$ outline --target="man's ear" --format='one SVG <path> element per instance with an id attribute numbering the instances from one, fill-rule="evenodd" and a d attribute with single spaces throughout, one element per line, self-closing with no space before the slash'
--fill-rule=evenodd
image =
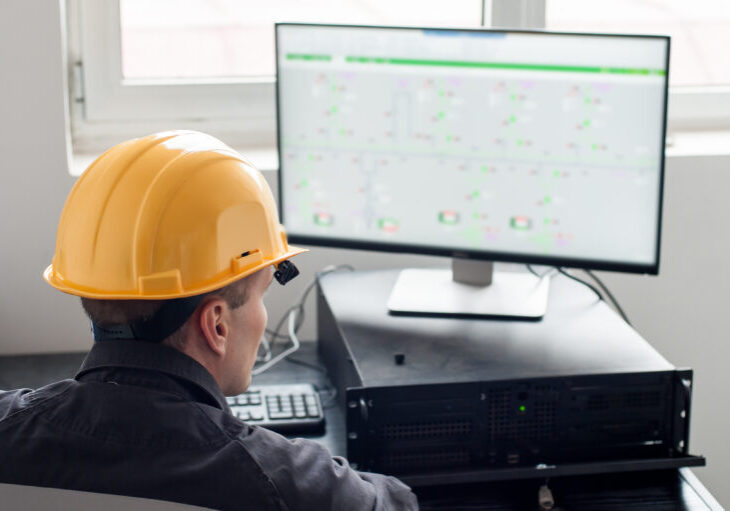
<path id="1" fill-rule="evenodd" d="M 202 334 L 205 339 L 210 350 L 219 356 L 224 356 L 227 347 L 226 343 L 229 334 L 228 313 L 228 304 L 222 299 L 216 297 L 205 302 L 201 306 L 199 320 L 199 326 Z"/>

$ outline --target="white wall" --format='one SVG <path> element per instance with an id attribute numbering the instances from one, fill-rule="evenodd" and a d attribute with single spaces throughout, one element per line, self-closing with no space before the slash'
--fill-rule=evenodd
<path id="1" fill-rule="evenodd" d="M 75 298 L 58 293 L 43 282 L 40 273 L 51 260 L 55 239 L 56 223 L 64 200 L 73 182 L 68 173 L 61 12 L 57 0 L 1 0 L 0 5 L 0 185 L 0 354 L 85 350 L 90 344 L 88 326 Z M 638 329 L 671 363 L 695 369 L 695 383 L 691 451 L 708 456 L 708 468 L 695 471 L 722 504 L 730 504 L 730 490 L 724 481 L 730 472 L 730 443 L 726 439 L 730 426 L 727 392 L 730 388 L 730 372 L 726 371 L 730 350 L 723 317 L 730 302 L 730 273 L 724 259 L 730 250 L 725 197 L 730 189 L 730 156 L 672 157 L 667 164 L 661 276 L 654 277 L 601 273 Z M 268 293 L 271 325 L 294 300 L 315 271 L 329 264 L 350 264 L 360 269 L 447 264 L 444 259 L 317 248 L 296 260 L 304 275 L 283 288 Z M 302 338 L 314 338 L 314 310 L 311 302 Z"/>
<path id="2" fill-rule="evenodd" d="M 88 329 L 77 309 L 77 299 L 60 295 L 42 280 L 41 274 L 52 258 L 57 221 L 67 193 L 73 183 L 68 173 L 68 157 L 64 84 L 65 78 L 60 7 L 58 1 L 1 0 L 0 8 L 0 352 L 7 353 L 53 351 L 85 347 Z"/>

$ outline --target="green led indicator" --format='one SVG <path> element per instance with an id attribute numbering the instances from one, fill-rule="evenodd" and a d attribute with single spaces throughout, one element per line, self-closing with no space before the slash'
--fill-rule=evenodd
<path id="1" fill-rule="evenodd" d="M 476 198 L 477 197 L 479 196 L 479 192 L 480 191 L 476 190 L 472 192 L 472 196 Z"/>
<path id="2" fill-rule="evenodd" d="M 308 157 L 309 161 L 313 161 L 314 160 L 314 156 L 313 154 L 309 154 Z"/>
<path id="3" fill-rule="evenodd" d="M 334 113 L 336 113 L 338 111 L 338 107 L 336 106 L 332 106 L 331 108 L 331 112 Z"/>
<path id="4" fill-rule="evenodd" d="M 484 165 L 481 167 L 481 171 L 484 173 L 488 172 L 486 171 L 488 170 L 486 165 Z"/>
<path id="5" fill-rule="evenodd" d="M 585 103 L 588 104 L 592 103 L 591 102 L 591 98 L 590 97 L 586 97 L 585 99 Z"/>
<path id="6" fill-rule="evenodd" d="M 447 135 L 446 137 L 446 141 L 449 142 L 452 140 L 452 136 L 451 135 Z"/>
<path id="7" fill-rule="evenodd" d="M 444 90 L 440 90 L 439 92 L 439 96 L 444 96 L 445 93 Z"/>
<path id="8" fill-rule="evenodd" d="M 515 123 L 516 122 L 516 118 L 513 114 L 511 117 L 510 115 L 510 121 L 511 123 Z"/>
<path id="9" fill-rule="evenodd" d="M 516 100 L 516 96 L 515 94 L 511 94 L 511 100 L 514 101 Z"/>
<path id="10" fill-rule="evenodd" d="M 596 144 L 592 144 L 592 148 L 594 151 L 598 149 L 598 145 Z"/>
<path id="11" fill-rule="evenodd" d="M 520 146 L 524 145 L 523 144 L 523 140 L 522 139 L 518 139 L 517 141 L 517 145 Z"/>
<path id="12" fill-rule="evenodd" d="M 590 126 L 590 121 L 591 120 L 587 119 L 586 120 L 585 119 L 583 123 L 585 127 Z"/>
<path id="13" fill-rule="evenodd" d="M 440 118 L 444 118 L 445 117 L 445 113 L 442 111 L 438 113 L 438 117 Z"/>
<path id="14" fill-rule="evenodd" d="M 554 173 L 554 177 L 560 177 L 560 172 L 559 170 L 555 170 Z"/>
<path id="15" fill-rule="evenodd" d="M 520 405 L 519 410 L 520 412 L 524 413 L 526 410 L 526 406 L 524 405 Z"/>
<path id="16" fill-rule="evenodd" d="M 545 225 L 549 225 L 550 223 L 550 219 L 548 218 L 544 218 L 544 223 Z"/>
<path id="17" fill-rule="evenodd" d="M 545 204 L 549 204 L 551 201 L 551 197 L 549 196 L 545 196 L 543 200 L 543 201 Z"/>

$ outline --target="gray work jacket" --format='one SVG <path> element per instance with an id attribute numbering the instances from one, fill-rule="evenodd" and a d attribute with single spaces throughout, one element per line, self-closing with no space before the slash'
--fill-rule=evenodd
<path id="1" fill-rule="evenodd" d="M 70 489 L 160 499 L 225 510 L 404 510 L 417 508 L 416 496 L 396 478 L 354 471 L 343 458 L 334 457 L 319 443 L 302 439 L 291 440 L 265 429 L 250 425 L 232 416 L 226 401 L 212 376 L 197 362 L 178 351 L 162 345 L 138 341 L 104 341 L 95 344 L 74 379 L 64 380 L 35 390 L 23 389 L 0 393 L 0 482 Z"/>

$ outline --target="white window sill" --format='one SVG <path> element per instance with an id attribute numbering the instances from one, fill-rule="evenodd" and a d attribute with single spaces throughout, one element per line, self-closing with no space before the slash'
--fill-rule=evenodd
<path id="1" fill-rule="evenodd" d="M 673 133 L 669 136 L 666 151 L 667 159 L 695 157 L 730 156 L 730 129 L 720 131 L 690 131 Z M 276 148 L 258 148 L 234 148 L 248 159 L 260 170 L 265 173 L 278 171 L 278 157 Z M 74 153 L 70 172 L 71 176 L 79 176 L 94 160 L 99 155 L 84 153 Z"/>
<path id="2" fill-rule="evenodd" d="M 726 156 L 730 155 L 730 130 L 719 130 L 715 131 L 691 131 L 677 132 L 669 135 L 666 150 L 666 155 L 668 159 L 683 157 L 699 157 Z"/>
<path id="3" fill-rule="evenodd" d="M 270 172 L 274 172 L 278 170 L 278 156 L 276 148 L 235 148 L 243 157 L 247 159 L 260 170 L 265 173 Z M 72 159 L 72 166 L 70 170 L 70 174 L 75 177 L 79 177 L 100 154 L 78 153 L 74 152 Z"/>

